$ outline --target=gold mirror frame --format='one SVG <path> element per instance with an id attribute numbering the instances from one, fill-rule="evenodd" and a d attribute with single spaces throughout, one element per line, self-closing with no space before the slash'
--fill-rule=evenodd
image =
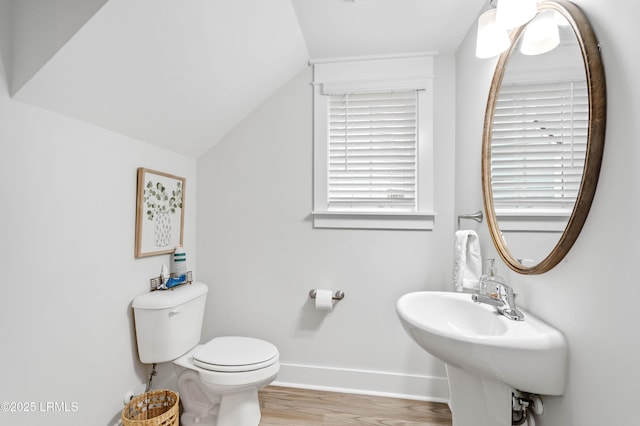
<path id="1" fill-rule="evenodd" d="M 538 12 L 549 10 L 556 11 L 566 18 L 574 32 L 582 54 L 589 97 L 589 118 L 586 156 L 582 179 L 576 202 L 566 226 L 558 241 L 546 258 L 536 265 L 529 267 L 523 265 L 515 259 L 509 250 L 499 228 L 494 208 L 491 181 L 491 150 L 492 126 L 497 96 L 501 86 L 509 58 L 525 28 L 526 24 L 512 31 L 511 36 L 512 46 L 500 56 L 492 81 L 485 115 L 482 152 L 482 181 L 484 205 L 489 230 L 494 244 L 500 256 L 511 269 L 522 274 L 540 274 L 548 271 L 557 265 L 567 254 L 578 237 L 584 224 L 594 197 L 600 170 L 605 138 L 606 112 L 606 90 L 605 77 L 597 40 L 589 22 L 583 12 L 574 4 L 568 1 L 543 1 L 538 4 Z"/>

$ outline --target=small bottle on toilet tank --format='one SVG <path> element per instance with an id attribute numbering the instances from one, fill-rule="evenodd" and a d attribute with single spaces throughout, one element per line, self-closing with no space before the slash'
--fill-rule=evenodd
<path id="1" fill-rule="evenodd" d="M 172 256 L 172 273 L 176 276 L 174 277 L 179 277 L 187 273 L 186 262 L 186 253 L 181 245 L 176 247 L 174 252 Z"/>

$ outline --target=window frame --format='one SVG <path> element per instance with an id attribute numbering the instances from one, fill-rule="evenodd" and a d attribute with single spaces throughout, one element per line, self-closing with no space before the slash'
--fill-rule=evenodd
<path id="1" fill-rule="evenodd" d="M 314 174 L 313 224 L 315 228 L 432 230 L 435 222 L 434 203 L 433 119 L 434 111 L 433 57 L 429 55 L 416 55 L 408 57 L 344 59 L 319 61 L 312 63 L 314 72 L 314 150 L 313 154 Z M 418 98 L 417 175 L 417 201 L 415 211 L 386 211 L 381 208 L 373 208 L 367 211 L 331 210 L 328 205 L 329 116 L 329 102 L 331 94 L 344 93 L 366 93 L 378 91 L 403 90 L 416 89 Z"/>

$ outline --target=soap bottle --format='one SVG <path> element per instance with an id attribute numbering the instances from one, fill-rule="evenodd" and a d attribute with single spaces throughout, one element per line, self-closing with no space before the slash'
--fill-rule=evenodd
<path id="1" fill-rule="evenodd" d="M 506 285 L 506 282 L 504 278 L 496 274 L 495 258 L 490 258 L 486 260 L 487 262 L 487 273 L 481 276 L 479 284 L 479 293 L 486 295 L 493 298 L 497 298 L 499 295 L 499 291 L 496 286 L 496 284 L 501 284 Z"/>
<path id="2" fill-rule="evenodd" d="M 174 252 L 172 256 L 172 272 L 175 277 L 180 277 L 186 274 L 187 270 L 186 265 L 186 254 L 182 246 L 180 245 L 176 247 Z"/>

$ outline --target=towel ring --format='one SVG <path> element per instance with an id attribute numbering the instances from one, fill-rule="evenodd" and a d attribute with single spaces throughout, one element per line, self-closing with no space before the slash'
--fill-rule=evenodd
<path id="1" fill-rule="evenodd" d="M 483 219 L 483 212 L 480 210 L 475 213 L 458 215 L 457 220 L 457 229 L 460 230 L 460 220 L 463 219 L 468 219 L 476 221 L 478 223 L 482 223 Z"/>

